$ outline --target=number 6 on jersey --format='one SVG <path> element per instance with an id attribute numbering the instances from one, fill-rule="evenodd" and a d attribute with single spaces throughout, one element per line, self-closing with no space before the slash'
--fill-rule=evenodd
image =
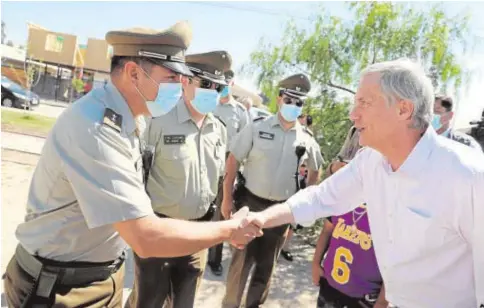
<path id="1" fill-rule="evenodd" d="M 344 284 L 348 283 L 350 276 L 350 269 L 348 264 L 352 264 L 353 260 L 353 256 L 350 250 L 344 247 L 338 247 L 335 252 L 333 267 L 332 272 L 331 270 L 331 275 L 334 280 L 340 284 L 344 285 Z"/>

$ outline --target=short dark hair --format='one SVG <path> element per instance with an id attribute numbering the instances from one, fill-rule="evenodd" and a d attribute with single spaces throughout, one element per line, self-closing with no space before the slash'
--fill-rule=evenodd
<path id="1" fill-rule="evenodd" d="M 453 109 L 453 100 L 450 96 L 442 95 L 441 96 L 440 94 L 435 96 L 435 101 L 439 100 L 440 101 L 443 108 L 447 111 L 452 111 Z"/>
<path id="2" fill-rule="evenodd" d="M 312 116 L 308 115 L 307 114 L 306 120 L 306 124 L 307 126 L 311 126 L 313 122 Z"/>
<path id="3" fill-rule="evenodd" d="M 141 66 L 149 73 L 152 65 L 156 64 L 155 62 L 150 60 L 149 58 L 143 57 L 121 56 L 113 56 L 111 60 L 111 73 L 115 73 L 117 71 L 122 69 L 126 63 L 127 62 L 131 61 L 136 63 Z"/>

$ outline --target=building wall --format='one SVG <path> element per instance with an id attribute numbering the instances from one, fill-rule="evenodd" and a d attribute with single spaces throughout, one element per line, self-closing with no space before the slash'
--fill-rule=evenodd
<path id="1" fill-rule="evenodd" d="M 84 60 L 85 60 L 84 67 L 86 69 L 103 72 L 110 72 L 110 62 L 109 47 L 108 43 L 104 40 L 94 39 L 90 38 L 88 40 L 86 54 Z"/>
<path id="2" fill-rule="evenodd" d="M 75 55 L 77 46 L 77 36 L 61 33 L 32 28 L 30 28 L 29 31 L 27 49 L 27 57 L 43 62 L 60 64 L 66 66 L 74 66 Z"/>

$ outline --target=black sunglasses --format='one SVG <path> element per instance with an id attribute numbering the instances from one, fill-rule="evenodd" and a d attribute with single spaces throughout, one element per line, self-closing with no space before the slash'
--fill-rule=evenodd
<path id="1" fill-rule="evenodd" d="M 303 101 L 301 99 L 295 98 L 284 97 L 283 100 L 284 104 L 293 104 L 297 106 L 298 107 L 302 107 L 303 105 Z"/>
<path id="2" fill-rule="evenodd" d="M 199 82 L 200 88 L 207 89 L 211 89 L 213 84 L 215 84 L 215 89 L 218 93 L 222 92 L 225 87 L 225 85 L 217 84 L 209 80 L 205 79 L 199 79 Z"/>

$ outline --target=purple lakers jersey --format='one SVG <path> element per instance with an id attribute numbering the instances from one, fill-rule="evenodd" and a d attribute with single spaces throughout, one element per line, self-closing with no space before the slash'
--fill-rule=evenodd
<path id="1" fill-rule="evenodd" d="M 363 205 L 355 209 L 355 213 L 350 212 L 340 216 L 331 217 L 334 228 L 330 241 L 327 253 L 322 263 L 324 269 L 325 277 L 330 285 L 341 292 L 351 297 L 361 298 L 368 294 L 374 294 L 379 292 L 382 284 L 382 279 L 377 264 L 372 242 L 367 214 L 365 212 L 367 208 Z M 355 226 L 352 221 L 356 221 Z"/>

